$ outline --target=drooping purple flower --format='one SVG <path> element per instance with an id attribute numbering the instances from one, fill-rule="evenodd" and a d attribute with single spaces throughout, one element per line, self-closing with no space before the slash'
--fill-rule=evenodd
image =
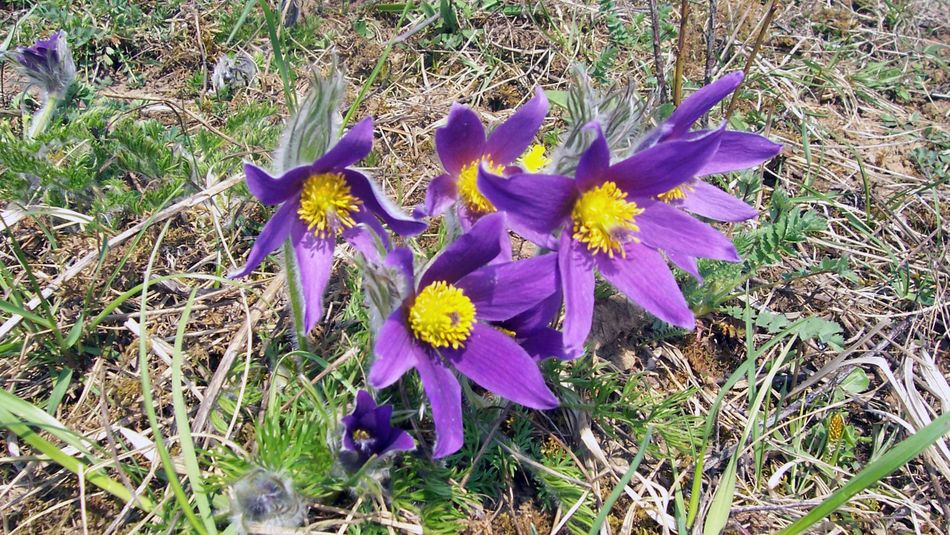
<path id="1" fill-rule="evenodd" d="M 357 225 L 364 224 L 385 240 L 386 234 L 379 219 L 400 235 L 413 235 L 423 231 L 427 225 L 403 214 L 381 193 L 370 178 L 349 166 L 363 158 L 370 152 L 373 138 L 373 123 L 370 117 L 357 124 L 332 148 L 312 164 L 295 167 L 276 178 L 248 161 L 244 165 L 248 189 L 263 204 L 280 206 L 265 226 L 251 249 L 245 266 L 230 277 L 234 278 L 246 276 L 258 266 L 268 254 L 277 249 L 285 240 L 290 239 L 295 253 L 303 296 L 306 331 L 311 330 L 321 317 L 323 310 L 322 298 L 329 276 L 336 242 L 339 235 L 359 248 L 367 242 L 360 234 L 366 232 Z"/>
<path id="2" fill-rule="evenodd" d="M 380 458 L 392 453 L 410 451 L 415 447 L 414 440 L 403 430 L 391 426 L 393 407 L 387 404 L 378 406 L 368 392 L 362 390 L 357 393 L 357 400 L 353 413 L 342 418 L 344 426 L 343 449 L 350 454 L 342 458 L 350 468 L 359 469 L 373 456 Z"/>
<path id="3" fill-rule="evenodd" d="M 376 359 L 370 370 L 369 381 L 376 389 L 388 387 L 411 368 L 417 369 L 430 404 L 437 434 L 434 456 L 442 458 L 461 448 L 463 437 L 460 385 L 453 372 L 452 367 L 482 387 L 516 403 L 535 409 L 549 409 L 557 406 L 557 400 L 546 385 L 534 359 L 513 338 L 490 324 L 507 320 L 534 307 L 553 293 L 556 286 L 556 255 L 550 254 L 514 262 L 488 265 L 500 252 L 499 235 L 505 231 L 504 214 L 489 214 L 478 220 L 469 231 L 454 241 L 428 267 L 402 305 L 384 323 L 377 335 L 375 345 Z"/>
<path id="4" fill-rule="evenodd" d="M 693 328 L 695 320 L 661 252 L 671 255 L 738 261 L 738 255 L 730 240 L 711 227 L 656 199 L 656 195 L 679 185 L 692 178 L 718 149 L 723 129 L 713 130 L 704 135 L 658 144 L 612 165 L 606 140 L 598 126 L 596 139 L 580 159 L 574 179 L 558 175 L 516 174 L 506 179 L 480 169 L 479 186 L 486 196 L 502 211 L 506 212 L 513 230 L 526 235 L 550 235 L 558 231 L 558 268 L 565 301 L 564 344 L 573 355 L 581 351 L 591 328 L 594 300 L 594 275 L 595 269 L 625 295 L 662 320 L 686 328 Z"/>
<path id="5" fill-rule="evenodd" d="M 701 177 L 751 168 L 772 158 L 781 151 L 781 144 L 775 143 L 760 135 L 747 132 L 725 131 L 721 134 L 719 147 L 710 159 L 698 170 L 693 178 L 656 196 L 658 199 L 689 212 L 718 221 L 735 222 L 753 218 L 759 215 L 757 211 L 731 194 L 701 180 Z M 694 139 L 709 134 L 707 130 L 689 131 L 696 121 L 737 88 L 743 79 L 743 72 L 733 72 L 700 89 L 680 104 L 666 121 L 648 135 L 637 149 L 641 150 L 670 141 Z"/>
<path id="6" fill-rule="evenodd" d="M 548 102 L 542 89 L 537 88 L 535 96 L 487 136 L 478 115 L 468 107 L 458 104 L 453 104 L 449 113 L 446 125 L 436 130 L 435 139 L 436 147 L 445 172 L 434 179 L 427 189 L 425 203 L 418 215 L 438 216 L 454 203 L 457 215 L 463 230 L 468 230 L 477 219 L 497 210 L 477 188 L 477 169 L 483 165 L 499 174 L 503 174 L 530 146 L 548 110 Z"/>
<path id="7" fill-rule="evenodd" d="M 75 78 L 76 71 L 71 52 L 66 40 L 66 34 L 62 29 L 55 32 L 45 39 L 38 39 L 34 45 L 27 47 L 20 46 L 10 55 L 18 65 L 21 72 L 30 79 L 31 83 L 36 85 L 50 95 L 62 96 Z"/>

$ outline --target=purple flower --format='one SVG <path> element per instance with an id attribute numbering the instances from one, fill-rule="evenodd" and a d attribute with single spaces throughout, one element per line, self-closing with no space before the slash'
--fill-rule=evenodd
<path id="1" fill-rule="evenodd" d="M 355 455 L 355 458 L 345 458 L 345 462 L 353 468 L 358 469 L 374 456 L 383 457 L 390 453 L 414 450 L 414 442 L 407 432 L 391 426 L 392 405 L 377 405 L 369 393 L 361 390 L 357 395 L 356 405 L 352 414 L 341 418 L 345 428 L 343 439 L 343 447 L 345 451 Z"/>
<path id="2" fill-rule="evenodd" d="M 577 354 L 571 354 L 565 350 L 562 333 L 550 327 L 551 323 L 560 313 L 562 295 L 559 288 L 546 299 L 534 307 L 507 320 L 491 323 L 498 329 L 515 339 L 530 356 L 537 360 L 541 360 L 552 357 L 564 360 L 568 360 L 581 356 Z"/>
<path id="3" fill-rule="evenodd" d="M 436 130 L 435 139 L 437 151 L 446 172 L 433 180 L 428 187 L 424 206 L 419 215 L 438 216 L 454 203 L 463 230 L 468 230 L 477 219 L 486 214 L 496 212 L 495 208 L 477 188 L 477 170 L 481 164 L 500 175 L 519 158 L 531 144 L 548 110 L 548 102 L 542 89 L 537 88 L 535 96 L 498 127 L 486 138 L 485 130 L 477 115 L 470 108 L 453 103 L 445 126 Z"/>
<path id="4" fill-rule="evenodd" d="M 594 303 L 594 269 L 625 295 L 662 320 L 686 328 L 693 328 L 695 321 L 660 250 L 672 255 L 738 261 L 738 255 L 730 240 L 711 227 L 654 198 L 658 194 L 673 188 L 692 178 L 717 151 L 724 130 L 719 129 L 700 136 L 660 143 L 612 165 L 606 140 L 598 127 L 595 141 L 579 160 L 575 179 L 557 175 L 517 174 L 505 179 L 480 169 L 479 186 L 488 199 L 508 215 L 512 229 L 520 233 L 549 235 L 560 230 L 558 242 L 558 268 L 565 299 L 564 344 L 573 353 L 581 352 L 590 330 Z"/>
<path id="5" fill-rule="evenodd" d="M 319 320 L 323 311 L 322 297 L 329 277 L 336 240 L 339 235 L 359 247 L 365 244 L 359 224 L 364 224 L 385 240 L 386 234 L 377 218 L 385 222 L 392 230 L 401 235 L 413 235 L 423 231 L 427 224 L 408 218 L 392 205 L 367 176 L 348 167 L 366 156 L 371 150 L 373 135 L 373 119 L 367 118 L 357 124 L 332 148 L 312 164 L 295 167 L 276 178 L 249 162 L 244 165 L 248 188 L 257 199 L 268 205 L 281 204 L 264 228 L 251 249 L 245 267 L 229 276 L 233 278 L 246 276 L 260 264 L 265 257 L 289 238 L 296 256 L 305 310 L 305 327 L 308 332 Z"/>
<path id="6" fill-rule="evenodd" d="M 452 367 L 482 387 L 510 400 L 535 409 L 551 409 L 559 404 L 546 385 L 534 359 L 509 335 L 493 327 L 490 323 L 507 320 L 536 306 L 556 290 L 556 255 L 550 254 L 510 263 L 486 265 L 500 253 L 499 235 L 504 232 L 505 220 L 503 214 L 490 214 L 477 221 L 468 233 L 462 235 L 444 250 L 423 273 L 414 289 L 401 305 L 384 323 L 377 335 L 375 346 L 376 359 L 370 370 L 369 381 L 375 388 L 388 387 L 412 367 L 417 370 L 429 400 L 438 437 L 434 451 L 436 458 L 448 455 L 461 448 L 463 437 L 460 384 L 452 371 Z"/>
<path id="7" fill-rule="evenodd" d="M 730 172 L 750 168 L 770 159 L 781 151 L 782 146 L 758 134 L 730 131 L 725 131 L 721 134 L 719 147 L 713 155 L 696 173 L 695 177 L 657 196 L 662 201 L 695 214 L 718 221 L 735 222 L 755 218 L 759 212 L 729 193 L 698 179 L 705 176 Z M 699 118 L 736 89 L 743 79 L 742 72 L 733 72 L 702 88 L 685 100 L 664 123 L 648 135 L 638 148 L 640 150 L 671 141 L 693 139 L 707 135 L 709 131 L 689 131 Z"/>
<path id="8" fill-rule="evenodd" d="M 31 47 L 19 47 L 10 55 L 19 66 L 21 72 L 29 78 L 31 82 L 50 94 L 62 96 L 75 78 L 76 72 L 70 48 L 66 42 L 66 33 L 61 30 L 55 32 L 45 39 L 40 39 Z"/>

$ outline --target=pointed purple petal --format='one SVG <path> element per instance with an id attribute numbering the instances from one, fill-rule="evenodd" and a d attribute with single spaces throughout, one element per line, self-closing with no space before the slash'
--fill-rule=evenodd
<path id="1" fill-rule="evenodd" d="M 506 166 L 520 157 L 531 144 L 544 119 L 548 109 L 548 101 L 542 89 L 537 87 L 535 96 L 515 112 L 510 118 L 500 125 L 490 134 L 484 151 L 495 165 Z"/>
<path id="2" fill-rule="evenodd" d="M 664 142 L 642 151 L 610 167 L 607 173 L 609 179 L 617 183 L 618 187 L 632 197 L 648 197 L 658 195 L 667 191 L 694 177 L 718 149 L 724 126 L 703 136 L 693 139 Z"/>
<path id="3" fill-rule="evenodd" d="M 420 376 L 424 389 L 429 400 L 437 436 L 433 454 L 435 458 L 440 458 L 458 451 L 463 443 L 463 432 L 461 398 L 461 387 L 450 369 L 430 355 L 419 359 L 416 368 Z"/>
<path id="4" fill-rule="evenodd" d="M 447 174 L 442 174 L 431 181 L 427 189 L 424 207 L 422 212 L 425 216 L 434 217 L 442 214 L 449 206 L 456 201 L 458 195 L 456 179 Z"/>
<path id="5" fill-rule="evenodd" d="M 687 133 L 694 123 L 703 115 L 737 88 L 743 79 L 743 73 L 738 71 L 726 75 L 700 89 L 680 104 L 667 120 L 666 123 L 672 126 L 671 130 L 663 138 L 670 139 L 677 138 Z"/>
<path id="6" fill-rule="evenodd" d="M 563 343 L 563 336 L 561 332 L 551 328 L 546 327 L 524 334 L 520 344 L 530 356 L 538 360 L 543 360 L 549 358 L 557 358 L 563 360 L 570 360 L 581 355 L 569 355 L 565 349 Z M 519 338 L 523 336 L 519 334 Z"/>
<path id="7" fill-rule="evenodd" d="M 570 354 L 583 354 L 584 344 L 591 328 L 594 304 L 594 279 L 593 262 L 590 255 L 583 244 L 575 241 L 570 237 L 570 232 L 566 230 L 561 235 L 558 264 L 564 296 L 565 314 L 563 325 L 564 343 Z"/>
<path id="8" fill-rule="evenodd" d="M 485 146 L 485 131 L 478 116 L 470 109 L 455 102 L 449 113 L 446 126 L 437 129 L 435 135 L 435 142 L 438 154 L 446 171 L 453 176 L 457 176 L 463 167 L 481 159 Z"/>
<path id="9" fill-rule="evenodd" d="M 666 251 L 666 254 L 670 261 L 678 267 L 693 276 L 699 284 L 703 284 L 703 278 L 699 271 L 696 258 L 678 253 Z"/>
<path id="10" fill-rule="evenodd" d="M 492 174 L 483 168 L 479 169 L 478 184 L 479 190 L 501 211 L 507 212 L 510 224 L 517 233 L 522 228 L 535 233 L 549 234 L 559 227 L 569 215 L 578 195 L 577 188 L 573 180 L 564 176 L 536 174 L 519 174 L 506 179 Z"/>
<path id="11" fill-rule="evenodd" d="M 641 200 L 638 204 L 644 205 L 645 211 L 636 217 L 636 223 L 641 228 L 637 236 L 646 245 L 655 249 L 661 249 L 690 256 L 730 261 L 740 261 L 739 257 L 733 244 L 728 238 L 712 227 L 662 202 Z"/>
<path id="12" fill-rule="evenodd" d="M 500 253 L 500 235 L 504 230 L 505 220 L 503 214 L 496 213 L 485 216 L 475 223 L 469 232 L 462 235 L 447 247 L 443 251 L 430 265 L 420 279 L 419 288 L 423 288 L 436 281 L 442 281 L 451 284 L 475 270 L 487 264 Z"/>
<path id="13" fill-rule="evenodd" d="M 294 248 L 303 296 L 305 317 L 305 328 L 308 333 L 321 320 L 323 313 L 323 295 L 331 272 L 335 242 L 333 237 L 318 237 L 301 222 L 297 220 L 292 231 L 292 237 L 294 241 Z"/>
<path id="14" fill-rule="evenodd" d="M 375 410 L 377 406 L 372 396 L 366 390 L 361 390 L 357 393 L 356 404 L 353 414 L 353 416 L 359 418 L 368 413 Z"/>
<path id="15" fill-rule="evenodd" d="M 690 185 L 693 191 L 686 191 L 686 197 L 677 205 L 682 209 L 713 220 L 728 222 L 738 222 L 758 217 L 758 211 L 754 208 L 730 194 L 710 184 L 698 180 Z"/>
<path id="16" fill-rule="evenodd" d="M 577 182 L 577 188 L 583 191 L 594 187 L 605 180 L 610 180 L 606 175 L 610 165 L 610 151 L 606 140 L 599 125 L 595 125 L 596 136 L 590 147 L 581 155 L 575 175 Z"/>
<path id="17" fill-rule="evenodd" d="M 385 321 L 377 334 L 374 347 L 375 359 L 370 369 L 368 381 L 375 389 L 382 389 L 394 383 L 408 370 L 417 364 L 421 360 L 429 359 L 422 347 L 418 345 L 410 332 L 405 320 L 407 313 L 405 309 L 399 308 Z"/>
<path id="18" fill-rule="evenodd" d="M 742 170 L 751 168 L 771 159 L 782 151 L 782 144 L 772 142 L 763 136 L 751 133 L 727 131 L 723 133 L 719 147 L 716 152 L 699 171 L 696 176 L 704 176 Z"/>
<path id="19" fill-rule="evenodd" d="M 373 136 L 373 121 L 371 117 L 367 117 L 355 125 L 326 153 L 314 162 L 312 169 L 314 174 L 325 173 L 332 171 L 338 171 L 361 160 L 369 154 L 372 148 Z"/>
<path id="20" fill-rule="evenodd" d="M 555 292 L 530 309 L 501 323 L 501 327 L 517 332 L 527 332 L 542 328 L 548 327 L 560 312 L 562 297 L 559 278 Z"/>
<path id="21" fill-rule="evenodd" d="M 362 173 L 348 169 L 343 171 L 344 176 L 354 195 L 360 199 L 371 212 L 381 219 L 396 233 L 405 236 L 419 234 L 427 228 L 428 223 L 414 219 L 405 214 L 397 207 L 381 192 L 376 184 Z"/>
<path id="22" fill-rule="evenodd" d="M 547 387 L 535 361 L 509 336 L 489 326 L 482 324 L 476 324 L 463 349 L 443 351 L 443 353 L 458 370 L 479 385 L 496 394 L 527 407 L 538 409 L 550 409 L 558 406 L 558 401 L 552 392 Z"/>
<path id="23" fill-rule="evenodd" d="M 403 451 L 411 451 L 415 449 L 415 444 L 411 436 L 406 431 L 399 429 L 394 429 L 393 432 L 396 437 L 390 437 L 391 441 L 384 451 L 383 454 L 390 452 Z"/>
<path id="24" fill-rule="evenodd" d="M 456 286 L 462 289 L 475 306 L 477 319 L 488 321 L 498 321 L 510 318 L 535 306 L 556 291 L 556 254 L 547 254 L 531 258 L 503 264 L 494 265 L 479 269 L 458 280 Z"/>
<path id="25" fill-rule="evenodd" d="M 249 162 L 245 162 L 244 167 L 247 185 L 250 192 L 260 201 L 264 204 L 271 205 L 278 204 L 287 200 L 299 193 L 305 180 L 313 174 L 310 166 L 306 165 L 293 168 L 279 177 L 274 177 L 259 167 Z"/>
<path id="26" fill-rule="evenodd" d="M 267 255 L 279 248 L 285 239 L 289 237 L 294 224 L 298 219 L 297 212 L 298 202 L 294 200 L 286 203 L 276 210 L 272 217 L 265 225 L 260 234 L 256 239 L 248 256 L 247 261 L 243 268 L 228 275 L 229 278 L 237 278 L 246 276 L 256 269 Z"/>
<path id="27" fill-rule="evenodd" d="M 660 254 L 646 246 L 629 241 L 625 246 L 626 257 L 616 256 L 612 259 L 604 255 L 598 255 L 596 262 L 601 273 L 609 282 L 630 299 L 649 312 L 667 323 L 688 329 L 694 329 L 695 320 L 671 272 Z"/>

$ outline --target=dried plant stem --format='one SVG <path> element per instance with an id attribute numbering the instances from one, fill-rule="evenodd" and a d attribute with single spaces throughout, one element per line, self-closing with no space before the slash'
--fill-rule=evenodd
<path id="1" fill-rule="evenodd" d="M 661 103 L 666 100 L 666 84 L 664 72 L 664 63 L 663 65 L 659 27 L 659 20 L 656 5 L 656 0 L 649 0 L 649 8 L 651 19 L 653 38 L 653 50 L 654 54 L 655 70 L 660 98 Z"/>
<path id="2" fill-rule="evenodd" d="M 683 68 L 686 57 L 686 33 L 688 25 L 689 9 L 689 0 L 681 0 L 680 15 L 680 25 L 678 34 L 676 59 L 674 71 L 673 90 L 672 98 L 675 105 L 679 105 L 682 98 L 682 86 Z"/>
<path id="3" fill-rule="evenodd" d="M 745 64 L 743 71 L 744 76 L 743 83 L 760 48 L 763 40 L 779 5 L 778 0 L 771 0 L 767 12 L 762 21 L 751 52 Z M 734 110 L 741 88 L 741 84 L 733 93 L 732 97 L 726 110 L 725 115 L 727 121 Z"/>

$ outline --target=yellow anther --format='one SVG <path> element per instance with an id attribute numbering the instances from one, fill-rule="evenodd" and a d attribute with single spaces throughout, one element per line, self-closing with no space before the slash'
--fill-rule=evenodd
<path id="1" fill-rule="evenodd" d="M 440 280 L 427 286 L 419 292 L 409 312 L 409 323 L 414 336 L 436 348 L 447 347 L 458 349 L 468 339 L 474 326 L 476 309 L 472 302 L 461 289 Z"/>
<path id="2" fill-rule="evenodd" d="M 486 158 L 482 160 L 473 162 L 463 167 L 459 173 L 458 184 L 458 190 L 460 199 L 469 211 L 474 214 L 485 214 L 495 212 L 496 208 L 479 190 L 477 184 L 478 167 L 481 162 L 491 174 L 501 175 L 504 170 L 503 166 L 496 165 L 490 160 Z"/>
<path id="3" fill-rule="evenodd" d="M 657 198 L 665 203 L 669 203 L 676 200 L 681 200 L 686 198 L 687 194 L 694 190 L 691 186 L 683 184 L 656 196 Z"/>
<path id="4" fill-rule="evenodd" d="M 574 239 L 586 244 L 589 251 L 606 253 L 612 258 L 618 251 L 622 257 L 626 255 L 622 245 L 630 238 L 637 240 L 629 234 L 640 230 L 635 221 L 635 217 L 643 212 L 634 201 L 627 201 L 627 196 L 613 181 L 607 181 L 601 185 L 583 193 L 574 206 L 572 213 Z"/>
<path id="5" fill-rule="evenodd" d="M 541 144 L 534 144 L 521 156 L 520 161 L 521 165 L 527 172 L 536 173 L 542 170 L 551 160 L 545 156 L 545 147 Z"/>
<path id="6" fill-rule="evenodd" d="M 325 173 L 311 176 L 303 184 L 298 215 L 303 222 L 319 237 L 337 236 L 344 229 L 356 225 L 351 215 L 359 209 L 362 202 L 352 194 L 351 189 L 341 173 Z"/>

